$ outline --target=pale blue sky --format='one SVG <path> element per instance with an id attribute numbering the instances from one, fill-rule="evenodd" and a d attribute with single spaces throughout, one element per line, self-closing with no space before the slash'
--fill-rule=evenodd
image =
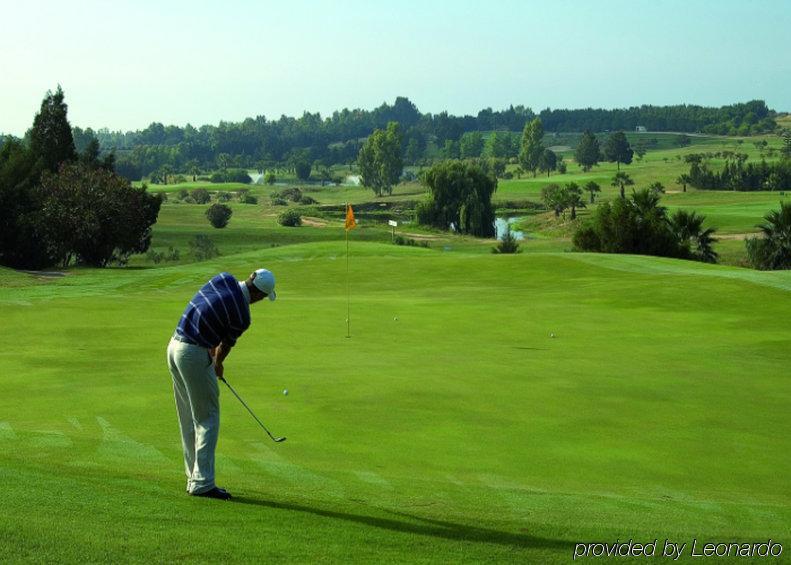
<path id="1" fill-rule="evenodd" d="M 270 118 L 310 111 L 330 112 L 345 107 L 372 108 L 399 95 L 408 96 L 424 112 L 476 113 L 480 108 L 523 104 L 537 111 L 545 107 L 621 107 L 630 105 L 687 103 L 718 105 L 763 97 L 772 108 L 791 111 L 791 0 L 695 0 L 413 1 L 340 0 L 323 2 L 228 0 L 213 2 L 172 0 L 60 1 L 0 0 L 0 132 L 21 134 L 28 128 L 45 92 L 61 82 L 66 93 L 72 125 L 128 130 L 142 128 L 151 122 L 199 125 L 263 114 Z"/>

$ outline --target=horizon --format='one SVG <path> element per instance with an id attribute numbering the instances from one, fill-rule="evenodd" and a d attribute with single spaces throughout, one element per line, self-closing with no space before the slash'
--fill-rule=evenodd
<path id="1" fill-rule="evenodd" d="M 760 98 L 778 112 L 791 111 L 791 64 L 785 57 L 785 30 L 791 27 L 791 5 L 780 0 L 763 2 L 759 11 L 753 5 L 731 0 L 712 5 L 674 0 L 639 4 L 614 0 L 594 6 L 565 0 L 550 6 L 504 0 L 493 9 L 471 2 L 455 2 L 451 11 L 443 2 L 403 2 L 396 8 L 373 2 L 351 0 L 339 7 L 297 1 L 288 6 L 243 0 L 196 9 L 183 1 L 159 7 L 150 0 L 114 3 L 109 13 L 98 0 L 88 0 L 79 13 L 56 2 L 2 6 L 11 24 L 0 38 L 6 69 L 0 80 L 0 132 L 20 136 L 28 129 L 45 93 L 62 84 L 74 127 L 136 132 L 155 122 L 182 127 L 240 121 L 261 114 L 271 119 L 319 112 L 323 117 L 343 108 L 373 109 L 404 94 L 425 114 L 474 115 L 483 108 L 503 109 L 520 104 L 537 112 L 544 108 L 625 108 L 644 105 L 664 106 L 682 104 L 716 107 Z M 724 45 L 738 40 L 739 58 Z"/>

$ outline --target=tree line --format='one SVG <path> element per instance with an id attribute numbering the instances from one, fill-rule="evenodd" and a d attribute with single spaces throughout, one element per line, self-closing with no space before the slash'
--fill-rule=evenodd
<path id="1" fill-rule="evenodd" d="M 273 120 L 261 115 L 238 122 L 221 122 L 217 125 L 187 126 L 182 127 L 155 122 L 142 130 L 128 132 L 74 128 L 73 137 L 76 150 L 80 153 L 95 138 L 104 152 L 115 151 L 117 155 L 117 171 L 128 178 L 138 179 L 166 166 L 181 171 L 191 168 L 209 171 L 220 168 L 220 161 L 224 160 L 227 167 L 269 169 L 282 164 L 293 169 L 297 163 L 307 163 L 313 167 L 354 162 L 365 139 L 376 129 L 384 129 L 390 121 L 398 122 L 402 130 L 402 147 L 406 161 L 412 163 L 426 158 L 431 146 L 445 158 L 473 158 L 482 156 L 482 138 L 465 134 L 497 131 L 488 150 L 490 157 L 508 157 L 518 150 L 518 141 L 513 134 L 523 131 L 526 124 L 538 117 L 547 132 L 561 132 L 634 130 L 639 125 L 654 131 L 700 132 L 747 135 L 775 130 L 774 112 L 759 100 L 716 108 L 690 105 L 632 107 L 627 109 L 611 109 L 542 110 L 539 114 L 520 104 L 497 112 L 488 107 L 474 115 L 455 116 L 446 112 L 422 114 L 408 98 L 398 96 L 392 105 L 385 103 L 372 110 L 344 109 L 323 117 L 318 113 L 305 112 L 300 118 L 284 116 Z"/>
<path id="2" fill-rule="evenodd" d="M 747 153 L 725 151 L 714 155 L 701 153 L 687 154 L 684 159 L 690 166 L 689 173 L 683 177 L 687 183 L 696 188 L 706 190 L 758 191 L 762 190 L 777 191 L 791 188 L 791 132 L 785 131 L 780 134 L 784 142 L 781 152 L 781 157 L 778 161 L 768 162 L 762 158 L 760 162 L 749 162 Z M 724 159 L 724 165 L 719 169 L 715 169 L 711 162 L 712 157 Z"/>

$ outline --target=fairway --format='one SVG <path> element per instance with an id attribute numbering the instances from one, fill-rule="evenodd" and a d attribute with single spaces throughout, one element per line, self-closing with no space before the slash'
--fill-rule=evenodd
<path id="1" fill-rule="evenodd" d="M 669 539 L 679 542 L 733 540 L 791 542 L 791 440 L 789 436 L 791 272 L 762 272 L 659 258 L 567 253 L 533 253 L 509 256 L 430 250 L 354 241 L 350 266 L 352 338 L 346 339 L 345 245 L 340 240 L 257 248 L 201 263 L 137 269 L 73 270 L 63 277 L 46 279 L 0 269 L 4 384 L 0 407 L 0 470 L 6 489 L 0 523 L 0 544 L 7 559 L 40 561 L 427 562 L 569 562 L 576 542 Z M 218 451 L 218 483 L 235 494 L 229 503 L 186 496 L 181 449 L 165 348 L 187 300 L 206 279 L 223 270 L 241 278 L 260 265 L 278 276 L 278 301 L 252 307 L 253 324 L 226 363 L 226 377 L 274 433 L 289 437 L 284 444 L 271 443 L 227 389 L 221 389 L 222 421 Z"/>

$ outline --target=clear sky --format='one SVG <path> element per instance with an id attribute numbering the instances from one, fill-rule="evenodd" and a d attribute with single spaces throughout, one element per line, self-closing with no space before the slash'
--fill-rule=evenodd
<path id="1" fill-rule="evenodd" d="M 45 91 L 63 85 L 73 126 L 127 130 L 143 128 L 151 122 L 198 125 L 255 116 L 301 115 L 304 110 L 325 113 L 345 107 L 372 108 L 399 95 L 408 96 L 424 112 L 476 113 L 480 108 L 522 104 L 532 108 L 621 107 L 633 105 L 686 103 L 719 105 L 762 97 L 772 109 L 791 110 L 791 0 L 493 0 L 487 1 L 379 0 L 232 0 L 38 1 L 0 0 L 0 131 L 20 135 L 30 126 Z"/>

